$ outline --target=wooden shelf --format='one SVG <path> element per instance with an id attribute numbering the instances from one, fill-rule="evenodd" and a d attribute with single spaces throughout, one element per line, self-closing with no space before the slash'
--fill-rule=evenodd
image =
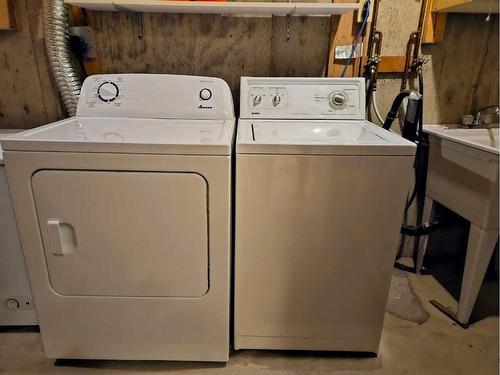
<path id="1" fill-rule="evenodd" d="M 423 30 L 422 43 L 438 43 L 443 40 L 446 26 L 447 13 L 499 13 L 499 0 L 428 0 L 426 13 Z"/>
<path id="2" fill-rule="evenodd" d="M 304 16 L 308 15 L 317 16 L 322 16 L 339 15 L 357 10 L 361 7 L 359 3 L 306 3 L 302 2 L 298 3 L 284 2 L 235 2 L 195 1 L 144 0 L 65 0 L 65 3 L 87 9 L 99 11 L 125 11 L 142 12 L 165 13 L 184 13 L 207 14 L 240 15 L 266 16 L 273 15 L 284 16 L 288 15 L 297 16 Z"/>
<path id="3" fill-rule="evenodd" d="M 433 0 L 432 12 L 447 13 L 499 13 L 499 0 Z"/>

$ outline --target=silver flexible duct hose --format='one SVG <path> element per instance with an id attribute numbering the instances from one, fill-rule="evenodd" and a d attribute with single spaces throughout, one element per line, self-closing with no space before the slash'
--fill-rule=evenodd
<path id="1" fill-rule="evenodd" d="M 43 17 L 45 44 L 49 62 L 53 76 L 62 99 L 65 108 L 69 116 L 75 116 L 81 86 L 81 80 L 73 64 L 71 52 L 69 45 L 69 36 L 68 11 L 67 6 L 63 0 L 43 0 Z"/>

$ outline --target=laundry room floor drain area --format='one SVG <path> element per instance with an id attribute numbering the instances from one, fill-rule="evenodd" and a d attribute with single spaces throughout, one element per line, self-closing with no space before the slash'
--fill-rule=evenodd
<path id="1" fill-rule="evenodd" d="M 429 318 L 429 313 L 424 308 L 420 299 L 414 291 L 409 280 L 406 272 L 401 270 L 395 269 L 392 278 L 387 309 L 388 312 L 404 320 L 411 321 L 420 324 L 425 323 Z"/>

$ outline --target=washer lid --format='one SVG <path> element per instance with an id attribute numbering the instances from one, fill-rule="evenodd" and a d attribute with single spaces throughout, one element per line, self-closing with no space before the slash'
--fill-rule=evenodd
<path id="1" fill-rule="evenodd" d="M 244 154 L 311 154 L 344 155 L 414 155 L 416 147 L 414 143 L 408 141 L 396 134 L 386 130 L 367 121 L 328 121 L 314 120 L 310 121 L 296 120 L 239 120 L 238 131 L 237 153 Z"/>
<path id="2" fill-rule="evenodd" d="M 230 120 L 193 120 L 153 119 L 77 117 L 68 119 L 20 133 L 2 142 L 3 148 L 7 150 L 30 151 L 56 151 L 79 152 L 173 154 L 191 154 L 230 155 L 233 135 L 234 121 Z"/>

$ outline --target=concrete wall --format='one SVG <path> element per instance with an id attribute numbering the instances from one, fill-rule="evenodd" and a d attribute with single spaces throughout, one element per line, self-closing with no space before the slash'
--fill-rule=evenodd
<path id="1" fill-rule="evenodd" d="M 143 14 L 143 36 L 139 38 L 139 24 L 132 13 L 94 13 L 96 39 L 105 72 L 140 72 L 214 75 L 227 79 L 237 99 L 239 77 L 245 75 L 280 76 L 320 76 L 325 74 L 330 40 L 330 19 L 313 17 L 293 19 L 292 38 L 286 41 L 284 18 L 245 18 L 198 15 Z M 425 67 L 425 121 L 430 122 L 457 122 L 461 115 L 485 104 L 498 103 L 498 15 L 493 16 L 492 21 L 485 23 L 483 15 L 455 15 L 449 15 L 445 39 L 442 43 L 423 47 L 431 60 Z M 0 31 L 0 128 L 34 127 L 64 117 L 60 102 L 49 72 L 43 42 L 41 0 L 18 0 L 21 27 L 20 31 Z M 416 28 L 420 5 L 418 0 L 382 0 L 379 15 L 379 29 L 384 32 L 383 55 L 403 55 L 408 34 Z M 378 98 L 383 115 L 398 92 L 400 81 L 399 75 L 381 75 Z"/>

